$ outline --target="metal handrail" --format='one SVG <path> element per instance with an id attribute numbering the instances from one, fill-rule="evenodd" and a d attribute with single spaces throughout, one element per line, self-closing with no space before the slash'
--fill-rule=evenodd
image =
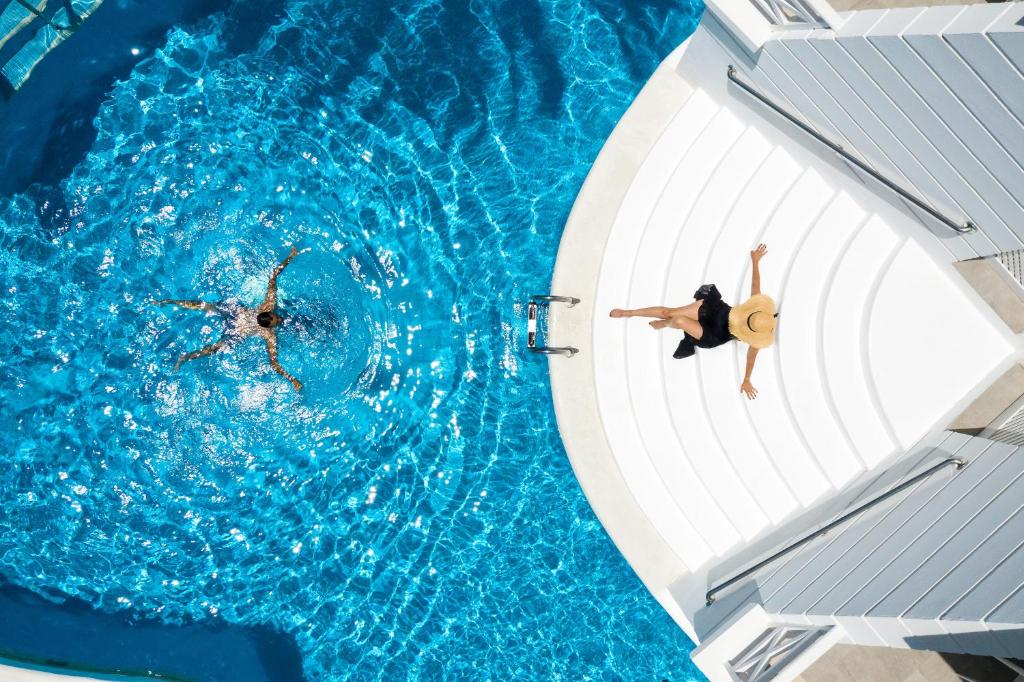
<path id="1" fill-rule="evenodd" d="M 580 299 L 575 297 L 558 296 L 552 295 L 532 295 L 531 300 L 535 301 L 556 302 L 560 302 L 568 304 L 568 307 L 573 307 L 580 302 Z"/>
<path id="2" fill-rule="evenodd" d="M 822 527 L 808 534 L 777 552 L 729 579 L 711 588 L 706 594 L 706 604 L 709 606 L 714 603 L 716 594 L 729 587 L 812 540 L 828 532 L 871 507 L 893 496 L 921 480 L 928 477 L 937 471 L 952 464 L 959 470 L 967 465 L 969 461 L 959 458 L 947 458 L 854 509 L 844 514 Z"/>
<path id="3" fill-rule="evenodd" d="M 571 357 L 577 353 L 578 349 L 571 347 L 557 347 L 536 346 L 528 348 L 530 351 L 535 353 L 547 355 L 562 355 Z"/>
<path id="4" fill-rule="evenodd" d="M 580 302 L 580 298 L 552 295 L 532 295 L 528 304 L 528 324 L 527 347 L 530 352 L 546 355 L 562 355 L 571 357 L 580 351 L 576 347 L 559 347 L 537 346 L 537 326 L 538 304 L 540 302 L 547 304 L 554 302 L 566 303 L 568 307 L 573 307 Z"/>
<path id="5" fill-rule="evenodd" d="M 966 220 L 961 224 L 949 218 L 917 197 L 882 175 L 848 152 L 840 145 L 828 139 L 737 77 L 735 67 L 729 64 L 727 74 L 730 80 L 751 95 L 811 136 L 897 194 L 904 199 L 910 202 L 956 232 L 962 234 L 974 232 L 977 228 L 973 222 Z"/>

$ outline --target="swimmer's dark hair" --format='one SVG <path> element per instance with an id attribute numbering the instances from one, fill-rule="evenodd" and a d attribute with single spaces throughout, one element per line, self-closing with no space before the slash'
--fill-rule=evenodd
<path id="1" fill-rule="evenodd" d="M 257 315 L 257 323 L 261 326 L 265 328 L 269 328 L 272 326 L 274 319 L 273 313 L 267 312 L 262 312 Z"/>

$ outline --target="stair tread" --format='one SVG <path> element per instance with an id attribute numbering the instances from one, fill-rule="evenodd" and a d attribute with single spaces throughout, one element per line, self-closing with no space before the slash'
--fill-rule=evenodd
<path id="1" fill-rule="evenodd" d="M 835 487 L 841 487 L 850 481 L 864 466 L 858 455 L 853 451 L 847 435 L 837 419 L 822 381 L 823 371 L 819 355 L 821 313 L 826 300 L 824 291 L 829 275 L 850 235 L 861 227 L 867 219 L 867 214 L 846 192 L 840 191 L 825 210 L 797 251 L 787 256 L 794 261 L 789 276 L 780 295 L 780 316 L 777 328 L 780 369 L 784 375 L 786 392 L 795 417 L 810 445 L 811 449 Z"/>
<path id="2" fill-rule="evenodd" d="M 997 367 L 1014 349 L 1003 331 L 994 326 L 954 280 L 933 261 L 920 245 L 907 240 L 883 278 L 869 317 L 868 351 L 871 362 L 870 368 L 882 405 L 903 448 L 909 448 L 923 431 L 931 427 L 938 416 L 945 414 Z M 935 329 L 948 328 L 942 321 L 956 320 L 956 334 L 936 333 Z"/>
<path id="3" fill-rule="evenodd" d="M 708 478 L 713 478 L 715 491 L 731 490 L 729 510 L 740 532 L 748 539 L 765 529 L 770 517 L 766 512 L 778 503 L 773 497 L 776 492 L 788 495 L 788 491 L 766 485 L 763 489 L 751 488 L 752 473 L 744 460 L 734 462 L 723 451 L 719 440 L 709 424 L 702 398 L 694 388 L 698 385 L 694 363 L 671 361 L 671 353 L 681 335 L 664 333 L 659 336 L 664 374 L 660 379 L 665 383 L 669 409 L 678 432 L 683 433 L 692 451 L 701 453 Z M 699 286 L 708 252 L 714 241 L 717 228 L 723 221 L 759 162 L 768 156 L 772 147 L 758 132 L 747 129 L 717 167 L 711 180 L 698 197 L 673 247 L 673 261 L 660 300 L 684 303 L 692 301 L 692 292 Z M 741 453 L 741 457 L 761 457 L 760 453 Z"/>
<path id="4" fill-rule="evenodd" d="M 868 383 L 869 374 L 865 354 L 869 312 L 873 296 L 893 253 L 902 244 L 902 239 L 877 216 L 872 216 L 854 238 L 837 270 L 828 298 L 823 326 L 825 368 L 829 387 L 840 416 L 860 457 L 871 468 L 895 452 L 898 446 L 894 438 L 890 436 L 888 423 Z"/>
<path id="5" fill-rule="evenodd" d="M 745 463 L 750 472 L 750 479 L 769 494 L 776 490 L 783 491 L 773 496 L 774 506 L 765 506 L 770 518 L 776 522 L 817 497 L 824 489 L 818 486 L 800 488 L 803 479 L 789 479 L 775 460 L 786 453 L 769 450 L 753 428 L 744 404 L 745 400 L 738 391 L 741 378 L 734 368 L 735 353 L 746 349 L 738 344 L 732 344 L 721 350 L 696 353 L 701 383 L 696 389 L 704 396 L 711 425 L 732 461 Z M 734 205 L 714 247 L 708 255 L 704 274 L 700 281 L 717 284 L 728 302 L 738 304 L 749 295 L 749 280 L 747 248 L 755 243 L 773 212 L 786 196 L 799 175 L 801 168 L 784 149 L 776 148 L 758 170 L 741 197 Z"/>
<path id="6" fill-rule="evenodd" d="M 713 493 L 709 491 L 702 472 L 703 463 L 694 461 L 692 452 L 675 431 L 666 404 L 659 357 L 654 332 L 635 320 L 627 326 L 629 387 L 647 454 L 673 496 L 686 508 L 699 532 L 718 555 L 736 543 L 740 536 Z M 681 221 L 704 185 L 693 178 L 706 174 L 701 169 L 702 165 L 710 169 L 718 157 L 709 147 L 719 146 L 720 133 L 713 129 L 683 155 L 649 219 L 639 249 L 630 289 L 630 301 L 646 301 L 645 305 L 658 301 L 662 293 L 664 279 L 669 268 L 671 252 L 663 246 L 674 239 Z M 658 379 L 657 385 L 647 386 L 643 379 Z M 735 120 L 723 120 L 718 125 L 734 125 Z M 621 325 L 621 319 L 611 324 Z"/>
<path id="7" fill-rule="evenodd" d="M 607 437 L 614 451 L 632 453 L 631 457 L 618 459 L 623 476 L 635 499 L 676 555 L 689 567 L 697 566 L 711 557 L 711 550 L 681 510 L 647 457 L 627 390 L 623 329 L 603 313 L 595 316 L 594 331 L 595 377 L 600 408 Z M 696 139 L 704 127 L 699 122 L 709 120 L 719 107 L 697 89 L 683 103 L 638 171 L 624 197 L 606 247 L 596 305 L 602 311 L 614 306 L 616 292 L 628 288 L 638 243 L 651 208 L 670 179 L 680 152 Z"/>

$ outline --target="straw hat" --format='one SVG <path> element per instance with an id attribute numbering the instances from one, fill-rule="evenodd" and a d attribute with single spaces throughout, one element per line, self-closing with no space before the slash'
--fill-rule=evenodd
<path id="1" fill-rule="evenodd" d="M 771 345 L 774 341 L 777 318 L 777 308 L 775 303 L 768 295 L 758 294 L 751 297 L 743 303 L 734 307 L 730 310 L 728 324 L 729 332 L 737 339 L 757 349 L 765 348 Z"/>

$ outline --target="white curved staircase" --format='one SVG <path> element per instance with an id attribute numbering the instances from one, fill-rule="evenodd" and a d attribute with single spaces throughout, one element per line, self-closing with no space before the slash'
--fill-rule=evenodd
<path id="1" fill-rule="evenodd" d="M 707 38 L 687 47 L 704 64 L 721 60 L 721 83 L 702 83 L 679 100 L 621 198 L 601 260 L 592 312 L 592 354 L 573 361 L 592 362 L 598 409 L 610 452 L 633 499 L 682 566 L 694 573 L 788 521 L 919 442 L 1014 351 L 1008 334 L 957 280 L 951 267 L 933 258 L 928 232 L 838 169 L 795 143 L 725 84 L 725 58 Z M 769 244 L 769 254 L 762 263 L 762 289 L 781 305 L 777 344 L 759 355 L 753 378 L 760 395 L 750 402 L 739 393 L 747 347 L 735 342 L 680 361 L 670 355 L 683 334 L 675 330 L 653 331 L 644 318 L 610 319 L 610 308 L 687 304 L 700 284 L 716 283 L 728 303 L 737 304 L 750 294 L 749 250 L 760 241 Z M 955 319 L 959 335 L 935 334 L 936 321 Z"/>
<path id="2" fill-rule="evenodd" d="M 1016 138 L 987 139 L 988 117 L 972 123 L 934 87 L 923 93 L 879 58 L 883 54 L 918 63 L 891 34 L 901 11 L 871 17 L 870 45 L 852 33 L 796 30 L 774 34 L 759 53 L 748 52 L 711 16 L 659 67 L 606 142 L 573 207 L 560 244 L 551 293 L 579 298 L 583 305 L 550 309 L 548 345 L 579 347 L 576 357 L 550 359 L 552 394 L 562 438 L 578 479 L 603 525 L 649 590 L 699 646 L 691 655 L 710 679 L 724 679 L 762 644 L 799 635 L 802 649 L 781 665 L 780 679 L 789 679 L 838 640 L 961 651 L 941 637 L 988 627 L 999 599 L 1024 604 L 1018 584 L 973 555 L 1001 562 L 1024 514 L 1018 495 L 1024 461 L 946 427 L 1019 358 L 1024 345 L 962 279 L 951 262 L 1020 246 L 1013 220 L 1021 206 L 1005 154 Z M 752 402 L 740 394 L 747 347 L 737 341 L 681 361 L 671 358 L 682 331 L 650 329 L 645 318 L 611 319 L 610 309 L 685 305 L 700 285 L 715 283 L 728 303 L 738 304 L 750 296 L 750 250 L 763 241 L 770 249 L 762 265 L 761 288 L 780 304 L 777 343 L 759 354 L 752 380 L 760 393 Z M 740 80 L 949 218 L 935 220 L 772 110 L 726 76 L 731 65 Z M 950 48 L 933 35 L 918 40 L 940 57 Z M 1011 8 L 978 9 L 978 20 L 1018 13 Z M 1005 26 L 986 35 L 995 42 L 1022 34 Z M 992 57 L 988 43 L 956 48 Z M 950 34 L 953 44 L 972 29 L 961 21 Z M 931 124 L 961 117 L 956 131 Z M 984 572 L 1005 576 L 996 591 Z M 969 217 L 979 229 L 965 234 L 959 227 Z M 855 54 L 870 78 L 850 67 Z M 995 630 L 1020 618 L 998 616 Z M 873 111 L 864 103 L 892 96 Z M 986 651 L 980 644 L 963 644 L 962 651 Z"/>

